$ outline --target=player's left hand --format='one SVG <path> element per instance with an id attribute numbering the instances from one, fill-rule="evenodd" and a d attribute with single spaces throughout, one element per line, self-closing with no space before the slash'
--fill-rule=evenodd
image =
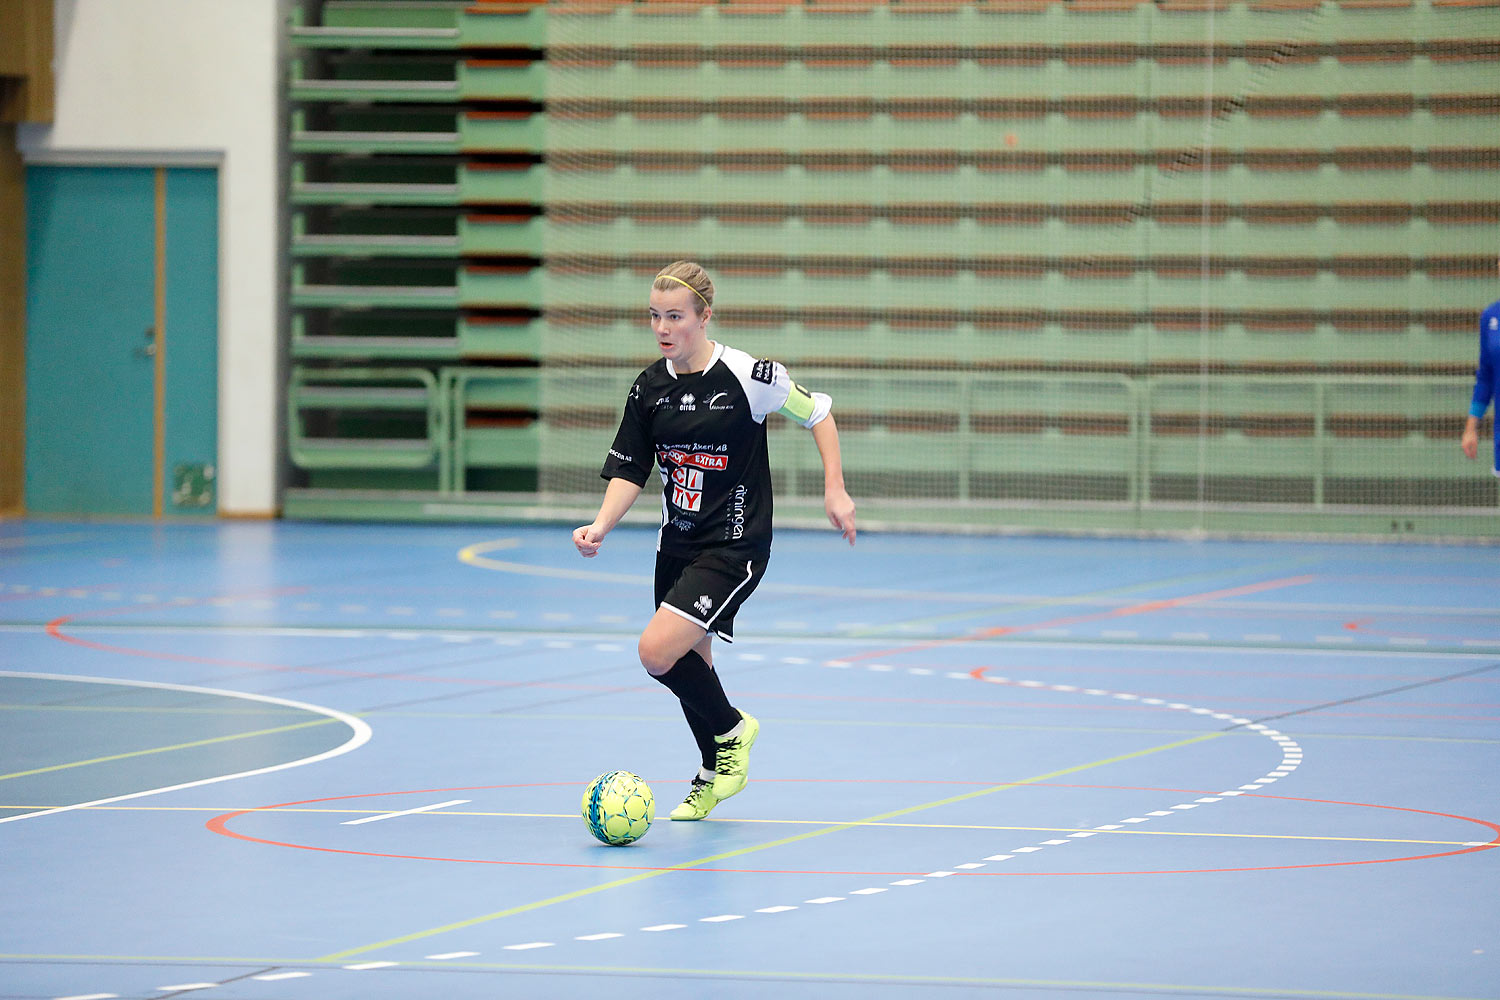
<path id="1" fill-rule="evenodd" d="M 1461 439 L 1461 449 L 1466 458 L 1472 460 L 1476 458 L 1478 453 L 1478 438 L 1477 429 L 1468 426 L 1463 433 Z"/>
<path id="2" fill-rule="evenodd" d="M 582 526 L 574 530 L 572 537 L 579 554 L 585 558 L 593 558 L 598 552 L 602 544 L 605 533 L 599 530 L 596 523 L 590 525 Z"/>
<path id="3" fill-rule="evenodd" d="M 827 489 L 825 493 L 825 509 L 830 522 L 852 546 L 856 541 L 855 506 L 847 491 L 840 489 Z"/>

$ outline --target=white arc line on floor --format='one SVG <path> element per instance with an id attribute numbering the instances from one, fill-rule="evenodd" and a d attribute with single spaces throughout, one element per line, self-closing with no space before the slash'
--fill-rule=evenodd
<path id="1" fill-rule="evenodd" d="M 1262 790 L 1264 785 L 1290 775 L 1300 765 L 1303 751 L 1293 739 L 1261 723 L 1229 713 L 1129 693 L 1039 681 L 953 671 L 945 675 L 955 680 L 980 680 L 987 683 L 1136 702 L 1230 723 L 1232 727 L 1246 730 L 1271 740 L 1281 751 L 1281 760 L 1276 769 L 1242 789 Z M 987 867 L 988 862 L 1004 862 L 1095 836 L 1100 832 L 1120 830 L 1123 824 L 1149 823 L 1151 817 L 1181 816 L 1183 812 L 1245 793 L 1240 790 L 1227 790 L 1211 796 L 1201 796 L 1191 803 L 1183 803 L 1087 830 L 1070 832 L 1066 838 L 1052 838 L 1033 845 L 1011 848 L 1009 853 L 988 855 L 980 862 L 967 862 L 930 872 L 921 877 L 890 881 L 892 887 L 916 886 L 932 879 L 941 879 Z M 889 891 L 882 887 L 866 887 L 848 891 L 848 896 L 823 896 L 805 900 L 803 904 L 821 906 L 842 901 L 852 896 L 873 896 Z M 744 914 L 716 914 L 696 918 L 698 923 L 717 924 L 747 919 Z M 554 947 L 555 942 L 533 941 L 501 946 L 507 951 L 521 951 Z M 383 814 L 349 822 L 356 823 L 438 809 L 455 803 L 444 803 L 398 813 Z M 574 936 L 573 941 L 585 942 L 609 940 L 626 936 L 618 932 L 602 932 Z M 657 933 L 687 928 L 683 923 L 667 923 L 640 927 L 640 932 Z M 757 914 L 774 914 L 797 910 L 797 906 L 777 905 L 754 909 Z M 861 664 L 864 670 L 893 676 L 898 672 L 884 664 Z M 851 668 L 856 665 L 847 661 L 825 661 L 823 666 Z"/>
<path id="2" fill-rule="evenodd" d="M 469 803 L 472 800 L 451 800 L 449 801 L 418 807 L 406 810 L 364 817 L 355 820 L 345 821 L 339 825 L 360 825 L 399 817 L 430 812 L 453 806 Z"/>
<path id="3" fill-rule="evenodd" d="M 1259 790 L 1293 773 L 1302 761 L 1302 750 L 1297 743 L 1277 730 L 1245 718 L 1179 702 L 1165 703 L 1160 699 L 1146 698 L 1128 692 L 1114 692 L 1097 688 L 1088 688 L 1081 691 L 1085 696 L 1107 697 L 1130 701 L 1138 701 L 1155 706 L 1164 704 L 1167 709 L 1228 722 L 1234 727 L 1259 734 L 1273 741 L 1282 750 L 1282 761 L 1275 769 L 1236 790 L 1227 790 L 1216 796 L 1203 796 L 1190 803 L 1180 803 L 1165 809 L 1148 812 L 1141 816 L 1122 819 L 1122 823 L 1136 824 L 1149 822 L 1151 817 L 1169 817 L 1197 808 L 1201 804 L 1220 802 L 1225 798 L 1241 795 L 1244 790 Z M 981 673 L 975 678 L 987 683 L 1027 688 L 1037 688 L 1068 693 L 1081 693 L 1074 686 L 1008 678 Z M 1071 838 L 1043 840 L 1040 845 L 1012 848 L 1010 854 L 1028 854 L 1071 843 Z M 1093 836 L 1093 832 L 1081 832 L 1068 835 L 1072 838 Z M 970 869 L 978 866 L 971 863 L 955 865 L 955 869 Z M 1099 830 L 1119 829 L 1118 823 L 1095 828 Z"/>
<path id="4" fill-rule="evenodd" d="M 323 761 L 348 753 L 364 745 L 373 736 L 370 726 L 359 718 L 338 710 L 283 698 L 237 691 L 168 683 L 73 675 L 11 671 L 0 671 L 0 677 L 48 680 L 78 683 L 104 684 L 190 693 L 247 700 L 289 707 L 329 717 L 348 726 L 352 731 L 350 738 L 339 746 L 316 755 L 261 768 L 206 778 L 183 783 L 1 818 L 0 824 L 25 820 L 231 780 L 265 774 Z"/>

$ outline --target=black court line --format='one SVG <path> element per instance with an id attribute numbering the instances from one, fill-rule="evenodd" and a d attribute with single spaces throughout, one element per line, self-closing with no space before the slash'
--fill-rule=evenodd
<path id="1" fill-rule="evenodd" d="M 1384 697 L 1398 693 L 1451 682 L 1500 669 L 1500 663 L 1494 663 L 1453 674 L 1350 697 L 1260 718 L 1254 721 L 1259 724 L 1357 703 Z M 1242 728 L 1236 725 L 1228 729 Z"/>

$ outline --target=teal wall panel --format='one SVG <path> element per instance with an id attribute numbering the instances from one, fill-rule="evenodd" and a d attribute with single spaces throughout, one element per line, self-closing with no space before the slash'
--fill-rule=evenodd
<path id="1" fill-rule="evenodd" d="M 209 510 L 216 490 L 189 491 L 189 497 L 174 499 L 175 470 L 180 466 L 200 466 L 212 471 L 217 465 L 218 291 L 218 176 L 216 170 L 176 168 L 167 171 L 166 392 L 166 448 L 164 476 L 168 510 L 192 511 L 208 500 Z"/>
<path id="2" fill-rule="evenodd" d="M 27 307 L 26 504 L 29 511 L 51 513 L 151 513 L 153 361 L 145 351 L 153 322 L 154 230 L 153 173 L 152 169 L 33 166 L 27 170 Z"/>
<path id="3" fill-rule="evenodd" d="M 150 515 L 153 510 L 156 278 L 155 168 L 32 166 L 27 170 L 27 309 L 26 506 L 35 513 Z M 167 170 L 166 209 L 165 453 L 161 484 L 166 510 L 201 510 L 202 488 L 189 504 L 172 504 L 175 467 L 187 465 L 211 470 L 217 463 L 217 172 L 210 169 Z"/>

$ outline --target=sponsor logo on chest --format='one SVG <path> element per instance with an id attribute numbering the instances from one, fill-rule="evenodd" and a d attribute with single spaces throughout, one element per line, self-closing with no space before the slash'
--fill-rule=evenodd
<path id="1" fill-rule="evenodd" d="M 726 470 L 728 466 L 728 455 L 723 453 L 691 452 L 680 449 L 663 449 L 658 454 L 658 461 L 667 472 L 671 485 L 671 504 L 683 512 L 696 512 L 701 511 L 705 472 Z"/>

